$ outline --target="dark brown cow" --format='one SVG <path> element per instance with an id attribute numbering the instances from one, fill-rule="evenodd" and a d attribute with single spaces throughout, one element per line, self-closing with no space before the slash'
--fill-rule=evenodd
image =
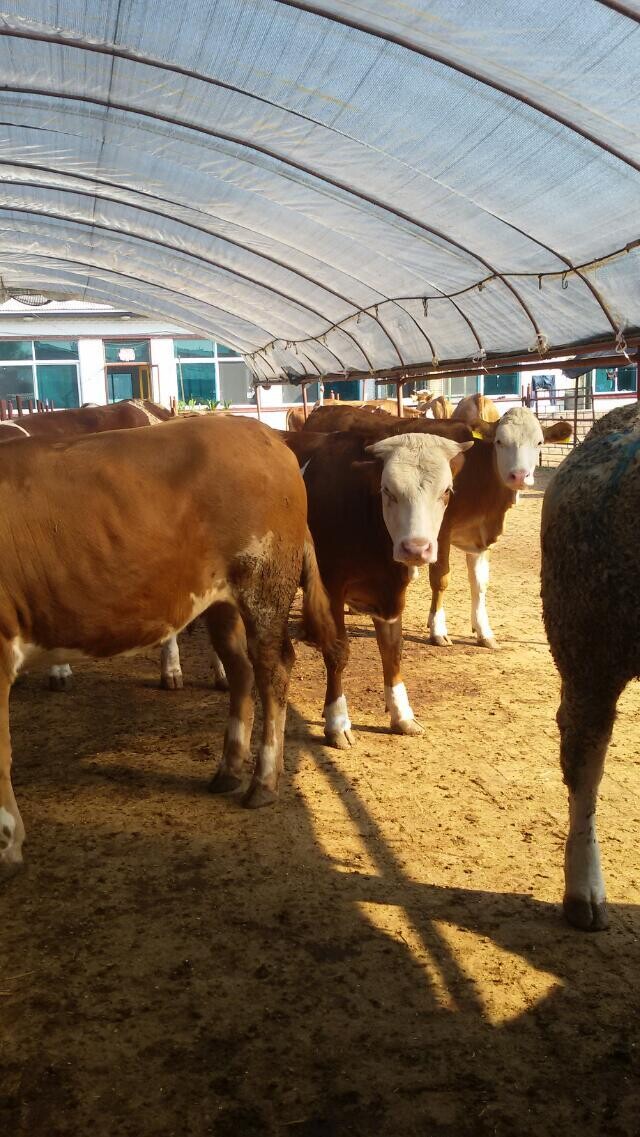
<path id="1" fill-rule="evenodd" d="M 294 456 L 272 431 L 253 420 L 211 417 L 163 423 L 151 430 L 110 432 L 56 443 L 34 439 L 6 443 L 3 448 L 0 511 L 0 864 L 8 868 L 20 862 L 24 830 L 10 781 L 9 693 L 19 668 L 36 652 L 78 652 L 98 659 L 159 643 L 175 635 L 200 613 L 205 613 L 213 645 L 224 662 L 230 686 L 230 712 L 221 763 L 211 788 L 224 793 L 239 786 L 249 754 L 254 708 L 254 675 L 263 710 L 262 740 L 245 804 L 254 807 L 274 801 L 283 767 L 283 739 L 289 677 L 294 655 L 287 629 L 289 608 L 301 580 L 305 591 L 305 627 L 328 655 L 335 644 L 335 631 L 307 527 L 305 487 Z"/>
<path id="2" fill-rule="evenodd" d="M 393 731 L 405 734 L 419 733 L 400 670 L 402 646 L 402 619 L 407 585 L 416 573 L 416 565 L 431 563 L 437 556 L 438 532 L 450 494 L 453 476 L 464 461 L 462 452 L 473 445 L 471 432 L 462 424 L 446 424 L 458 439 L 443 437 L 434 430 L 411 433 L 396 433 L 394 426 L 362 436 L 356 432 L 323 434 L 311 431 L 290 434 L 287 440 L 301 464 L 307 488 L 309 525 L 315 542 L 322 579 L 330 596 L 331 606 L 343 652 L 325 656 L 327 684 L 324 712 L 326 737 L 331 744 L 342 750 L 352 744 L 351 725 L 341 679 L 348 655 L 344 608 L 372 615 L 383 668 L 385 697 Z"/>
<path id="3" fill-rule="evenodd" d="M 384 420 L 388 416 L 397 417 L 397 401 L 392 399 L 373 399 L 365 401 L 327 400 L 324 404 L 315 403 L 306 421 L 304 417 L 304 410 L 300 408 L 294 408 L 288 411 L 286 419 L 287 430 L 291 432 L 305 429 L 307 422 L 320 411 L 330 410 L 338 413 L 334 419 L 339 425 L 332 426 L 332 430 L 350 429 L 350 426 L 341 425 L 343 421 L 348 422 L 348 413 L 352 411 L 365 413 L 369 416 L 375 416 L 376 422 L 380 415 Z M 430 413 L 425 402 L 419 409 L 407 407 L 404 410 L 404 418 L 410 419 L 423 418 Z"/>
<path id="4" fill-rule="evenodd" d="M 118 429 L 145 427 L 174 417 L 165 408 L 148 400 L 129 400 L 106 406 L 86 405 L 81 408 L 49 413 L 39 413 L 23 415 L 0 423 L 0 443 L 14 438 L 27 437 L 62 438 L 95 433 Z M 161 686 L 166 689 L 178 689 L 184 686 L 178 644 L 174 637 L 161 646 Z M 67 662 L 52 665 L 49 672 L 49 688 L 55 691 L 67 690 L 72 682 L 72 670 Z M 215 688 L 227 690 L 225 671 L 214 654 L 213 663 Z"/>

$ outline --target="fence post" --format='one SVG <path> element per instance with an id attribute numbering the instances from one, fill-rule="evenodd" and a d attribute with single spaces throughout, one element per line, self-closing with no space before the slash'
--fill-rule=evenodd
<path id="1" fill-rule="evenodd" d="M 403 418 L 403 400 L 402 385 L 403 385 L 401 381 L 396 381 L 397 395 L 397 399 L 398 417 Z"/>
<path id="2" fill-rule="evenodd" d="M 573 438 L 573 448 L 575 448 L 577 444 L 577 433 L 578 409 L 579 375 L 575 377 L 574 393 Z"/>
<path id="3" fill-rule="evenodd" d="M 639 402 L 640 400 L 640 351 L 637 352 L 636 359 L 636 397 Z"/>
<path id="4" fill-rule="evenodd" d="M 261 406 L 261 387 L 258 383 L 255 388 L 256 394 L 256 404 L 258 421 L 262 421 Z"/>
<path id="5" fill-rule="evenodd" d="M 305 423 L 308 417 L 308 407 L 307 390 L 307 386 L 304 380 L 301 384 L 303 407 L 303 412 Z"/>

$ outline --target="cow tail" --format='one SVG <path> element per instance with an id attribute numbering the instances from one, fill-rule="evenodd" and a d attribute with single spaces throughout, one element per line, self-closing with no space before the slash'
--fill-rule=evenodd
<path id="1" fill-rule="evenodd" d="M 328 596 L 321 579 L 312 537 L 307 527 L 303 553 L 303 561 L 300 584 L 303 590 L 303 638 L 326 655 L 335 653 L 337 645 L 337 636 Z"/>

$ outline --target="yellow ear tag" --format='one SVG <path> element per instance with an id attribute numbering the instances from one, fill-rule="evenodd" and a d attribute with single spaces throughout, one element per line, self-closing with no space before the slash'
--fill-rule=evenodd
<path id="1" fill-rule="evenodd" d="M 474 430 L 472 430 L 473 437 L 476 439 L 483 440 L 484 436 L 480 433 Z"/>

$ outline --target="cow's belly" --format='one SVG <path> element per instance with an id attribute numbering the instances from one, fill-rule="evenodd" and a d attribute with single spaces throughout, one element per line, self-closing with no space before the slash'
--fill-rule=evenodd
<path id="1" fill-rule="evenodd" d="M 451 543 L 457 548 L 466 553 L 476 554 L 487 549 L 496 542 L 502 531 L 503 526 L 498 527 L 479 523 L 478 524 L 453 530 L 451 536 Z"/>

